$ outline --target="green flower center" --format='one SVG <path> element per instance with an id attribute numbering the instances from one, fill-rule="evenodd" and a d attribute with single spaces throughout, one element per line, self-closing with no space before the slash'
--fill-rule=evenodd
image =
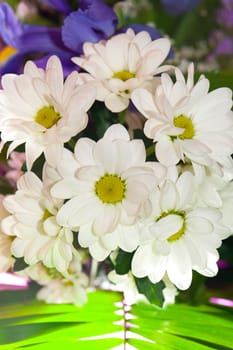
<path id="1" fill-rule="evenodd" d="M 123 81 L 126 81 L 130 79 L 135 77 L 135 73 L 131 72 L 130 72 L 127 70 L 122 70 L 124 71 L 116 72 L 113 76 L 113 78 L 115 78 L 119 79 Z"/>
<path id="2" fill-rule="evenodd" d="M 53 106 L 45 106 L 38 111 L 35 117 L 35 122 L 36 122 L 41 125 L 47 129 L 51 128 L 52 126 L 56 124 L 61 117 L 60 114 L 55 111 Z"/>
<path id="3" fill-rule="evenodd" d="M 185 129 L 182 134 L 178 135 L 178 139 L 179 138 L 183 140 L 186 139 L 191 139 L 194 137 L 195 133 L 194 127 L 191 119 L 183 115 L 180 115 L 174 118 L 174 124 L 176 127 L 183 128 Z"/>
<path id="4" fill-rule="evenodd" d="M 174 233 L 169 237 L 167 239 L 168 242 L 173 242 L 180 239 L 183 235 L 185 232 L 186 227 L 185 220 L 185 212 L 181 211 L 179 211 L 171 210 L 167 212 L 163 212 L 160 216 L 160 217 L 156 219 L 156 223 L 157 222 L 161 219 L 167 216 L 172 215 L 177 215 L 181 217 L 183 221 L 182 227 L 178 231 Z"/>
<path id="5" fill-rule="evenodd" d="M 125 181 L 121 179 L 118 175 L 110 174 L 106 174 L 100 178 L 95 184 L 95 192 L 96 194 L 103 203 L 114 204 L 120 202 L 124 199 L 125 195 L 126 188 Z"/>

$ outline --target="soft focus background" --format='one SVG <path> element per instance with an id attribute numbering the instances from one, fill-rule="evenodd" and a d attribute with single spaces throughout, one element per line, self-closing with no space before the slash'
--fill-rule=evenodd
<path id="1" fill-rule="evenodd" d="M 20 73 L 26 60 L 31 59 L 35 60 L 39 66 L 44 67 L 50 55 L 55 54 L 61 58 L 65 74 L 76 68 L 71 62 L 69 58 L 82 53 L 82 45 L 84 41 L 96 41 L 106 38 L 131 26 L 137 31 L 144 29 L 148 30 L 153 38 L 168 36 L 172 41 L 172 50 L 169 57 L 171 62 L 185 72 L 190 61 L 194 61 L 198 76 L 201 72 L 211 80 L 211 90 L 221 86 L 233 87 L 233 0 L 183 0 L 178 2 L 171 0 L 158 0 L 152 1 L 146 0 L 104 1 L 109 7 L 99 12 L 98 3 L 90 8 L 88 1 L 59 1 L 51 0 L 31 1 L 27 0 L 17 1 L 12 0 L 5 2 L 1 1 L 0 14 L 0 73 Z M 193 304 L 199 303 L 207 300 L 211 297 L 217 297 L 233 299 L 233 236 L 224 241 L 220 251 L 219 272 L 217 276 L 208 280 L 195 273 L 192 286 L 188 291 L 179 293 L 178 300 Z M 4 154 L 1 154 L 1 167 L 0 190 L 3 195 L 13 190 L 9 185 L 18 175 L 19 170 L 24 159 L 11 160 L 11 163 L 6 163 Z M 11 297 L 11 293 L 3 292 L 1 300 L 3 304 Z"/>

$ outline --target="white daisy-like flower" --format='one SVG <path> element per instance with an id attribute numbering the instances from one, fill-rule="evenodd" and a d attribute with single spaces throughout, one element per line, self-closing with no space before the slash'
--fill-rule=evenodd
<path id="1" fill-rule="evenodd" d="M 18 189 L 14 195 L 7 196 L 4 200 L 4 206 L 11 215 L 2 220 L 2 226 L 3 232 L 13 238 L 11 246 L 11 253 L 16 257 L 23 257 L 26 263 L 31 265 L 41 261 L 48 267 L 55 268 L 60 271 L 66 271 L 73 257 L 74 249 L 72 244 L 73 240 L 73 232 L 68 228 L 62 227 L 57 223 L 56 216 L 58 210 L 63 204 L 63 200 L 54 199 L 43 185 L 40 179 L 33 172 L 27 172 L 19 179 L 17 185 Z"/>
<path id="2" fill-rule="evenodd" d="M 172 79 L 165 73 L 161 76 L 161 85 L 156 89 L 154 94 L 145 89 L 139 89 L 134 91 L 131 96 L 134 104 L 141 113 L 148 119 L 145 124 L 144 129 L 145 134 L 155 142 L 155 152 L 158 160 L 162 163 L 168 166 L 176 164 L 180 161 L 186 162 L 186 159 L 205 165 L 210 165 L 218 160 L 220 163 L 233 153 L 233 112 L 231 111 L 232 105 L 232 91 L 228 88 L 220 88 L 209 92 L 209 80 L 202 76 L 195 85 L 194 83 L 194 67 L 191 63 L 188 70 L 187 82 L 178 67 L 175 71 L 177 80 L 173 83 Z"/>
<path id="3" fill-rule="evenodd" d="M 90 74 L 87 80 L 93 80 L 97 88 L 97 99 L 104 102 L 107 108 L 114 112 L 119 112 L 126 109 L 128 105 L 132 91 L 136 88 L 143 86 L 152 86 L 153 76 L 170 69 L 168 65 L 160 66 L 166 58 L 170 49 L 170 41 L 166 38 L 160 38 L 153 41 L 148 33 L 144 31 L 135 34 L 132 29 L 128 29 L 126 33 L 117 34 L 106 41 L 102 41 L 98 43 L 85 42 L 83 47 L 84 55 L 81 57 L 76 57 L 71 60 L 84 69 Z"/>
<path id="4" fill-rule="evenodd" d="M 195 186 L 193 176 L 188 172 L 184 172 L 175 183 L 167 179 L 160 191 L 156 191 L 152 194 L 153 208 L 152 214 L 149 220 L 145 221 L 144 229 L 148 231 L 148 239 L 141 244 L 134 254 L 132 261 L 132 271 L 135 276 L 140 278 L 148 276 L 152 283 L 156 283 L 163 279 L 165 274 L 173 284 L 179 289 L 184 290 L 190 286 L 192 279 L 192 269 L 205 276 L 215 276 L 218 270 L 217 261 L 219 257 L 217 249 L 221 244 L 221 228 L 218 223 L 221 217 L 221 213 L 217 209 L 204 207 L 196 207 L 193 194 L 195 190 Z"/>
<path id="5" fill-rule="evenodd" d="M 233 214 L 232 216 L 233 210 L 233 181 L 226 183 L 224 187 L 219 191 L 219 195 L 221 199 L 222 203 L 219 207 L 219 209 L 222 214 L 222 220 L 223 226 L 224 224 L 226 228 L 225 232 L 225 236 L 224 239 L 231 235 L 233 235 Z"/>
<path id="6" fill-rule="evenodd" d="M 28 267 L 18 274 L 23 275 L 29 277 L 35 281 L 43 287 L 39 291 L 37 294 L 37 299 L 45 301 L 47 303 L 53 304 L 70 303 L 80 306 L 87 302 L 87 293 L 88 279 L 86 275 L 82 272 L 82 268 L 79 256 L 77 256 L 73 258 L 73 259 L 69 265 L 69 267 L 65 274 L 62 274 L 54 268 L 48 268 L 41 263 L 36 264 Z"/>
<path id="7" fill-rule="evenodd" d="M 11 142 L 8 150 L 8 154 L 18 146 L 25 143 L 26 159 L 28 170 L 30 170 L 34 161 L 44 152 L 47 161 L 53 163 L 56 156 L 59 157 L 63 144 L 86 127 L 88 120 L 87 112 L 95 100 L 96 91 L 94 87 L 83 84 L 79 78 L 79 73 L 74 71 L 67 78 L 64 83 L 62 66 L 60 61 L 57 56 L 52 56 L 48 61 L 45 71 L 37 67 L 33 62 L 29 61 L 25 64 L 24 73 L 20 75 L 12 74 L 7 74 L 2 77 L 2 89 L 0 92 L 0 128 L 2 143 Z"/>
<path id="8" fill-rule="evenodd" d="M 233 184 L 232 179 L 233 173 L 231 168 L 225 169 L 223 166 L 222 172 L 218 173 L 214 169 L 196 164 L 194 164 L 193 167 L 189 166 L 184 167 L 186 170 L 187 168 L 194 174 L 195 188 L 196 206 L 203 207 L 210 207 L 218 209 L 221 213 L 222 217 L 220 221 L 219 232 L 222 240 L 226 238 L 233 233 L 233 218 L 232 214 L 233 210 Z"/>
<path id="9" fill-rule="evenodd" d="M 81 227 L 90 223 L 93 233 L 100 236 L 102 235 L 113 232 L 119 224 L 126 225 L 132 225 L 136 220 L 140 213 L 146 211 L 150 211 L 149 193 L 163 178 L 165 174 L 165 168 L 158 163 L 146 164 L 146 157 L 145 146 L 141 140 L 130 140 L 127 130 L 119 124 L 115 124 L 108 128 L 103 138 L 96 142 L 88 138 L 82 138 L 77 141 L 74 152 L 73 160 L 67 150 L 58 165 L 61 175 L 64 174 L 64 179 L 56 183 L 51 190 L 53 196 L 64 199 L 70 199 L 58 210 L 57 219 L 62 226 L 69 227 Z"/>
<path id="10" fill-rule="evenodd" d="M 11 250 L 12 238 L 7 235 L 4 234 L 1 228 L 0 233 L 0 272 L 4 272 L 8 271 L 8 269 L 12 267 L 15 261 L 15 260 L 12 256 Z M 6 211 L 6 210 L 3 205 L 4 196 L 0 194 L 0 221 L 1 221 L 6 217 L 10 214 Z"/>

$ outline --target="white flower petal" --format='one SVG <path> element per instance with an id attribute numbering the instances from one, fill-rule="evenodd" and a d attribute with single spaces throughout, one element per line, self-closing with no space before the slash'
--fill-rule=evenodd
<path id="1" fill-rule="evenodd" d="M 177 241 L 173 242 L 171 247 L 171 251 L 168 257 L 167 268 L 167 273 L 169 278 L 172 283 L 176 285 L 179 289 L 184 290 L 188 288 L 189 288 L 192 278 L 192 266 L 190 257 L 187 251 L 187 249 L 181 239 Z"/>

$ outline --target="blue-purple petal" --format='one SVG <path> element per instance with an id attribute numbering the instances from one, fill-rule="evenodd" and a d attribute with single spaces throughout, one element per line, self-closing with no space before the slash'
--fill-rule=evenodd
<path id="1" fill-rule="evenodd" d="M 100 40 L 105 39 L 114 34 L 116 29 L 117 23 L 117 19 L 116 15 L 112 9 L 100 0 L 86 1 L 88 0 L 83 0 L 79 2 L 79 9 L 73 12 L 65 18 L 64 24 L 62 28 L 62 38 L 66 46 L 77 53 L 82 53 L 82 47 L 84 42 L 96 42 Z"/>
<path id="2" fill-rule="evenodd" d="M 43 26 L 24 25 L 23 30 L 20 36 L 16 40 L 16 47 L 19 51 L 28 53 L 29 52 L 53 53 L 64 52 L 65 48 L 62 41 L 60 28 L 54 28 Z"/>
<path id="3" fill-rule="evenodd" d="M 74 64 L 71 60 L 71 59 L 73 56 L 73 54 L 63 52 L 65 53 L 61 54 L 57 54 L 62 64 L 62 65 L 64 76 L 66 76 L 70 73 L 75 70 L 79 70 L 78 66 Z M 47 55 L 39 59 L 34 60 L 35 64 L 39 67 L 45 69 L 46 65 L 48 60 L 51 55 Z"/>
<path id="4" fill-rule="evenodd" d="M 17 53 L 16 54 L 10 57 L 4 64 L 5 65 L 0 66 L 0 77 L 5 74 L 10 73 L 19 73 L 22 71 L 25 61 L 25 54 Z"/>
<path id="5" fill-rule="evenodd" d="M 0 36 L 7 45 L 14 47 L 16 47 L 16 43 L 17 37 L 21 35 L 22 30 L 22 26 L 19 22 L 12 8 L 6 3 L 1 3 L 0 6 Z"/>
<path id="6" fill-rule="evenodd" d="M 70 5 L 67 0 L 43 0 L 43 3 L 59 11 L 65 15 L 68 15 L 72 10 L 71 6 Z"/>

